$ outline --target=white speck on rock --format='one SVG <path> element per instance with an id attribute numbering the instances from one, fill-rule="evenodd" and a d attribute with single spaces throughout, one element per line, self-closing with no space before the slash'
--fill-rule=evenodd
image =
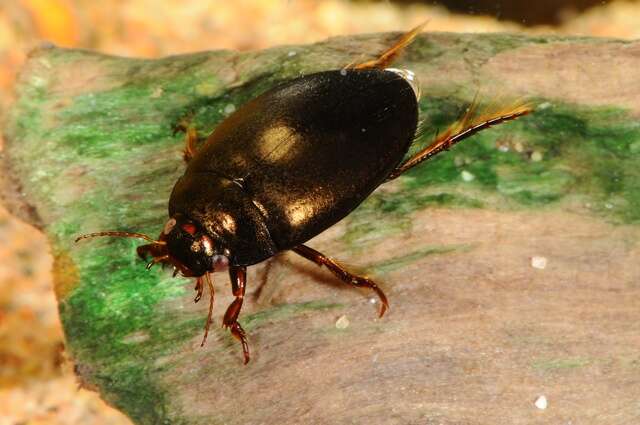
<path id="1" fill-rule="evenodd" d="M 536 400 L 534 404 L 538 409 L 543 410 L 547 409 L 548 405 L 548 401 L 546 397 L 544 395 L 540 395 Z"/>
<path id="2" fill-rule="evenodd" d="M 539 256 L 535 256 L 531 258 L 531 265 L 533 268 L 540 269 L 545 269 L 548 261 L 546 257 Z"/>
<path id="3" fill-rule="evenodd" d="M 346 329 L 349 325 L 350 323 L 346 315 L 341 315 L 337 320 L 335 324 L 335 327 L 338 329 Z"/>
<path id="4" fill-rule="evenodd" d="M 475 176 L 471 173 L 465 170 L 464 169 L 461 173 L 461 177 L 463 181 L 467 182 L 471 182 L 472 181 L 475 179 Z"/>
<path id="5" fill-rule="evenodd" d="M 373 298 L 369 298 L 369 303 L 371 304 L 375 304 L 377 303 L 377 299 L 372 297 Z"/>
<path id="6" fill-rule="evenodd" d="M 298 54 L 297 53 L 296 51 L 289 51 L 288 54 L 289 57 L 292 57 Z"/>
<path id="7" fill-rule="evenodd" d="M 163 88 L 161 87 L 156 87 L 153 91 L 150 96 L 152 98 L 159 98 L 162 96 L 163 92 Z"/>
<path id="8" fill-rule="evenodd" d="M 230 103 L 231 104 L 227 104 L 224 109 L 224 113 L 228 115 L 232 113 L 236 110 L 236 108 L 234 104 Z"/>

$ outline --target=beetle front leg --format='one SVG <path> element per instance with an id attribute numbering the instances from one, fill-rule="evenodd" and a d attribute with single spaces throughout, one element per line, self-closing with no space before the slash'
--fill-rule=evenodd
<path id="1" fill-rule="evenodd" d="M 237 320 L 241 309 L 245 293 L 246 281 L 246 267 L 236 266 L 229 266 L 229 273 L 233 294 L 236 298 L 230 305 L 225 313 L 223 320 L 223 327 L 226 327 L 230 329 L 232 335 L 238 339 L 242 345 L 244 360 L 244 364 L 246 364 L 250 361 L 249 349 L 245 332 Z"/>
<path id="2" fill-rule="evenodd" d="M 370 279 L 366 277 L 353 274 L 348 271 L 334 260 L 315 250 L 305 245 L 299 245 L 291 250 L 303 257 L 321 266 L 325 266 L 337 277 L 346 283 L 359 287 L 364 287 L 372 289 L 378 296 L 381 302 L 381 307 L 379 315 L 381 318 L 389 307 L 387 298 L 382 290 Z"/>

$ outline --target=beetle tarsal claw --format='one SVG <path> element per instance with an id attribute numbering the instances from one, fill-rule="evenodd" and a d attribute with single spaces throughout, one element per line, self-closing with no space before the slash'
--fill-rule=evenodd
<path id="1" fill-rule="evenodd" d="M 158 263 L 162 263 L 164 264 L 168 259 L 169 261 L 169 255 L 164 255 L 159 257 L 155 257 L 146 265 L 146 269 L 149 270 L 156 264 Z"/>
<path id="2" fill-rule="evenodd" d="M 203 285 L 202 278 L 200 277 L 196 279 L 196 284 L 195 288 L 194 288 L 197 294 L 196 295 L 193 302 L 197 303 L 201 298 L 203 294 L 204 287 Z"/>

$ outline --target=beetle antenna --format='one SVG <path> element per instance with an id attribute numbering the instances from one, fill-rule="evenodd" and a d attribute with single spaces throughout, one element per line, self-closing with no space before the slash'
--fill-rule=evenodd
<path id="1" fill-rule="evenodd" d="M 133 232 L 115 231 L 105 231 L 103 232 L 98 232 L 86 234 L 80 236 L 75 239 L 76 243 L 83 239 L 105 236 L 114 237 L 121 237 L 138 238 L 143 239 L 155 244 L 163 245 L 167 242 L 155 240 L 147 235 L 140 233 Z"/>

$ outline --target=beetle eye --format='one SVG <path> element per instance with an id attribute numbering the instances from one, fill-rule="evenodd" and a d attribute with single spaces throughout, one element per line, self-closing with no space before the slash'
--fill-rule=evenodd
<path id="1" fill-rule="evenodd" d="M 200 252 L 202 247 L 201 243 L 199 241 L 195 241 L 191 246 L 191 251 L 195 253 Z"/>
<path id="2" fill-rule="evenodd" d="M 165 224 L 163 229 L 163 233 L 165 234 L 169 234 L 172 230 L 176 224 L 176 219 L 174 218 L 170 218 Z"/>
<path id="3" fill-rule="evenodd" d="M 195 235 L 196 231 L 196 227 L 195 225 L 190 223 L 186 223 L 181 226 L 184 231 L 191 235 Z"/>

